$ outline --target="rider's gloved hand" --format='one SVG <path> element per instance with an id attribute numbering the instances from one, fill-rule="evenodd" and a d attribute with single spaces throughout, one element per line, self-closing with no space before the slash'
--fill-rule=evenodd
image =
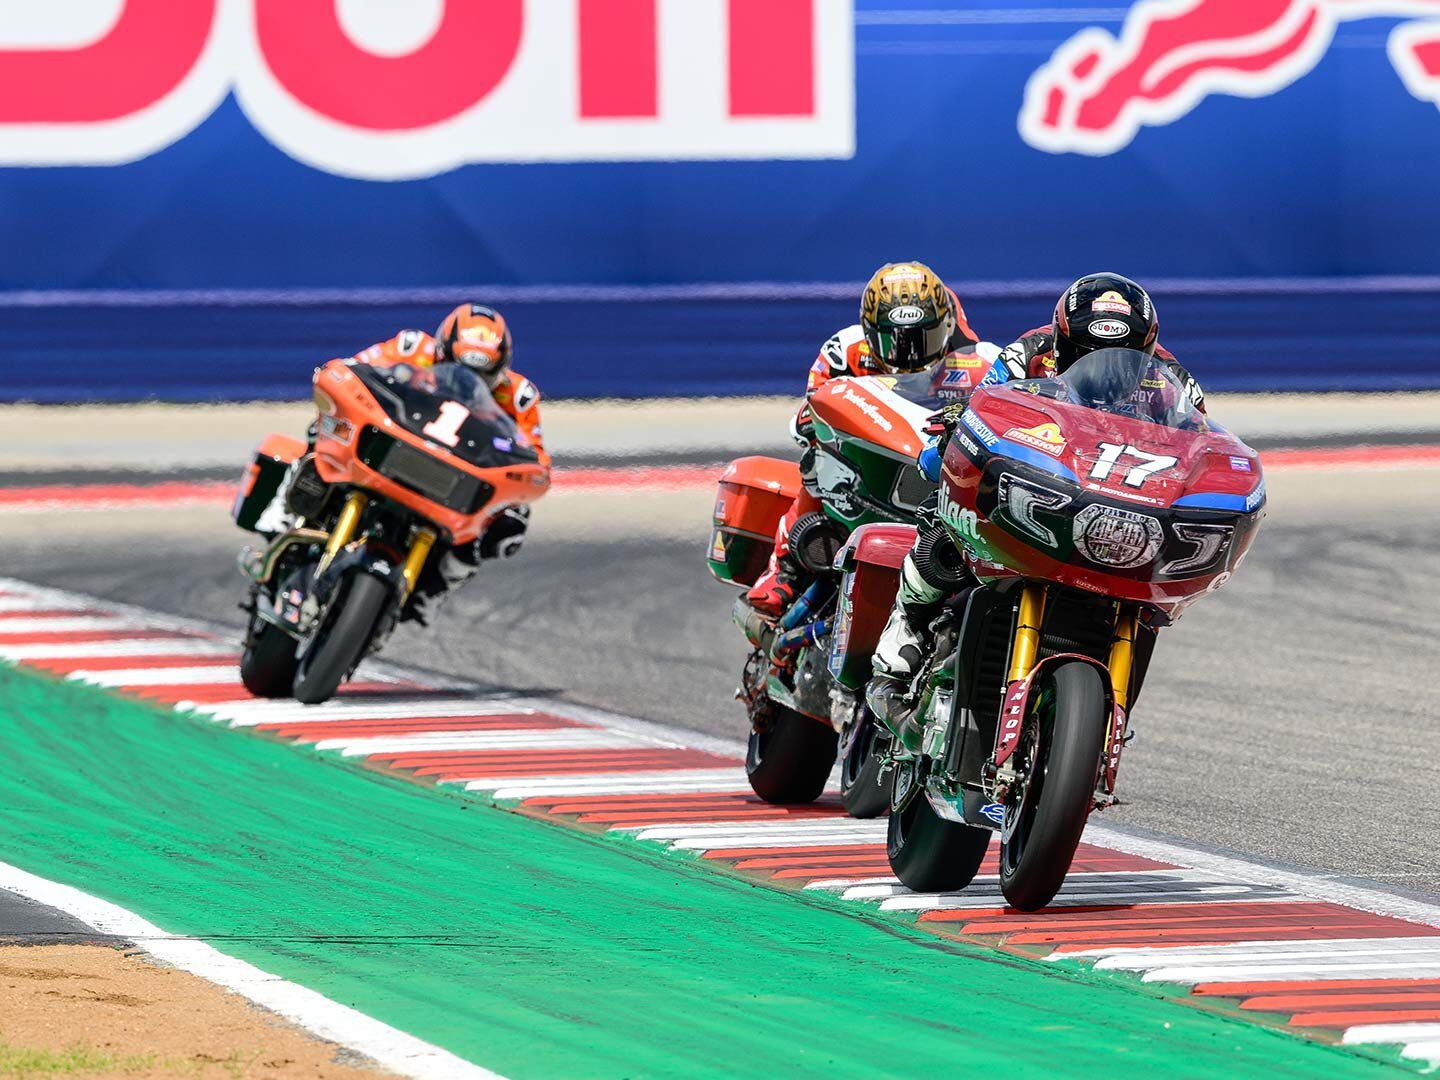
<path id="1" fill-rule="evenodd" d="M 529 505 L 509 506 L 492 521 L 478 542 L 477 551 L 479 560 L 511 558 L 519 552 L 528 529 L 530 510 Z"/>

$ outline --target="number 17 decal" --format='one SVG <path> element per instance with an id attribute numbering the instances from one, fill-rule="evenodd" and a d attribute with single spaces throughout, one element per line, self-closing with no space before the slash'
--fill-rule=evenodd
<path id="1" fill-rule="evenodd" d="M 1088 478 L 1095 480 L 1105 480 L 1109 477 L 1122 456 L 1127 455 L 1141 462 L 1128 470 L 1122 483 L 1139 489 L 1150 476 L 1176 465 L 1178 461 L 1177 457 L 1152 454 L 1132 446 L 1118 444 L 1102 443 L 1098 445 L 1099 457 Z"/>

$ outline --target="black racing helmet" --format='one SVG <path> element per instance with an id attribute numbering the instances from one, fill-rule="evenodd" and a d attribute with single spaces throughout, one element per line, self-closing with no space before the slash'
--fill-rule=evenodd
<path id="1" fill-rule="evenodd" d="M 1056 373 L 1063 373 L 1081 357 L 1104 348 L 1129 348 L 1153 356 L 1158 341 L 1158 318 L 1149 294 L 1134 281 L 1114 273 L 1097 273 L 1080 278 L 1062 294 L 1055 308 L 1053 328 Z"/>
<path id="2" fill-rule="evenodd" d="M 953 295 L 929 266 L 919 263 L 900 263 L 883 266 L 873 275 L 862 296 L 861 321 L 872 363 L 887 373 L 913 372 L 928 366 L 946 354 L 957 327 L 957 313 Z"/>

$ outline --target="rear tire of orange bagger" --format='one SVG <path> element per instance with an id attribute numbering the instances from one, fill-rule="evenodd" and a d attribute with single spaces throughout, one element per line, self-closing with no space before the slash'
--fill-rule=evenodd
<path id="1" fill-rule="evenodd" d="M 747 750 L 746 771 L 753 790 L 761 799 L 773 804 L 811 803 L 820 796 L 836 759 L 838 747 L 838 735 L 829 724 L 776 705 L 763 731 L 751 731 Z"/>

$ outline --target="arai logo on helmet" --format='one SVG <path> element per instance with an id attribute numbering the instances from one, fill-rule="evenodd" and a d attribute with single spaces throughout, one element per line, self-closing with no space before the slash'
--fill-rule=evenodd
<path id="1" fill-rule="evenodd" d="M 926 317 L 925 311 L 921 307 L 913 305 L 903 305 L 892 309 L 889 315 L 889 321 L 895 326 L 911 326 L 922 322 Z"/>
<path id="2" fill-rule="evenodd" d="M 1106 339 L 1115 339 L 1127 336 L 1130 332 L 1130 327 L 1125 323 L 1114 320 L 1095 320 L 1088 325 L 1088 332 L 1093 336 Z"/>

